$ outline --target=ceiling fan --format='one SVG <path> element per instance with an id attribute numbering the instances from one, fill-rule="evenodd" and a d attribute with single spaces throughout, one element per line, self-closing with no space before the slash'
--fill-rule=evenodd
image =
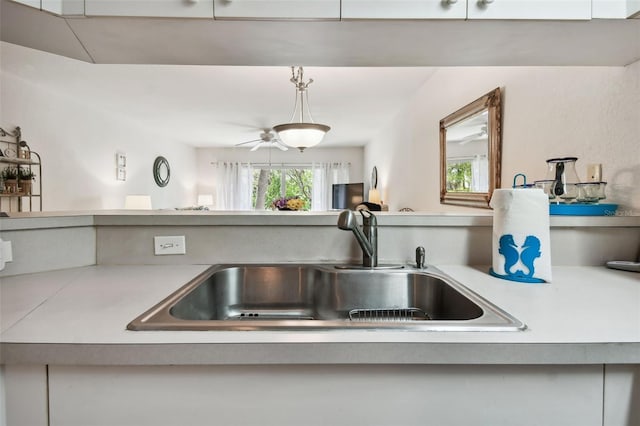
<path id="1" fill-rule="evenodd" d="M 272 147 L 274 146 L 283 151 L 287 151 L 288 147 L 284 143 L 280 141 L 275 133 L 270 129 L 263 129 L 259 139 L 252 140 L 240 143 L 234 146 L 240 146 L 254 143 L 255 145 L 249 150 L 252 152 L 257 150 L 261 147 Z"/>
<path id="2" fill-rule="evenodd" d="M 487 125 L 482 125 L 482 126 L 479 132 L 466 136 L 458 141 L 460 145 L 464 145 L 472 141 L 486 139 L 487 135 L 488 135 L 487 130 Z"/>

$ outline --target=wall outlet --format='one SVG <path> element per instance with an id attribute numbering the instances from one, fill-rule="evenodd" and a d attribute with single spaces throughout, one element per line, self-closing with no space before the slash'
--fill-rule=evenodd
<path id="1" fill-rule="evenodd" d="M 157 255 L 184 254 L 186 254 L 186 249 L 185 236 L 154 236 L 154 254 Z"/>
<path id="2" fill-rule="evenodd" d="M 10 262 L 13 261 L 12 254 L 12 248 L 11 241 L 4 241 L 0 238 L 0 270 L 3 270 L 6 262 Z"/>

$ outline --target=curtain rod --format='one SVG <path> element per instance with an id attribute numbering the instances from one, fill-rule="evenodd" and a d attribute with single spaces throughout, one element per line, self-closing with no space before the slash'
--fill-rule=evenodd
<path id="1" fill-rule="evenodd" d="M 342 163 L 340 162 L 322 162 L 300 163 L 293 163 L 279 162 L 263 163 L 241 162 L 211 162 L 212 165 L 217 166 L 221 164 L 235 164 L 237 163 L 250 165 L 253 167 L 289 167 L 298 168 L 311 167 L 315 164 L 329 164 L 334 165 L 345 164 L 350 166 L 352 164 L 349 162 Z"/>

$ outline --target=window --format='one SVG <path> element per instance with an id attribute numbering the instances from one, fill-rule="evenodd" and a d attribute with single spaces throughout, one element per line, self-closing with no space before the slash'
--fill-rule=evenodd
<path id="1" fill-rule="evenodd" d="M 311 206 L 312 183 L 313 178 L 311 166 L 304 166 L 292 167 L 284 166 L 272 167 L 253 168 L 252 204 L 253 210 L 272 210 L 274 201 L 280 198 L 291 198 L 296 197 L 301 199 L 304 203 L 302 210 L 310 210 Z"/>

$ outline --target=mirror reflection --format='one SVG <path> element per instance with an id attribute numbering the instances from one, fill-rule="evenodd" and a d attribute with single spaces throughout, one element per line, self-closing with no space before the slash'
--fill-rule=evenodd
<path id="1" fill-rule="evenodd" d="M 499 176 L 501 133 L 501 90 L 497 88 L 446 117 L 440 121 L 441 169 L 441 203 L 488 208 L 488 204 L 493 190 L 500 185 Z"/>

